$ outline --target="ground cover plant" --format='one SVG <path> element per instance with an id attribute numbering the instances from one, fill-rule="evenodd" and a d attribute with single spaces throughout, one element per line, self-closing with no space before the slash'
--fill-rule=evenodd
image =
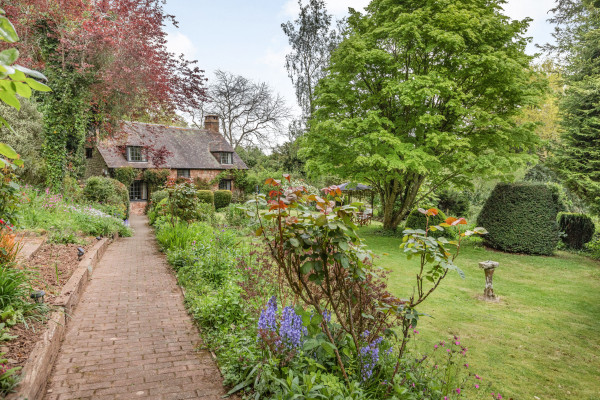
<path id="1" fill-rule="evenodd" d="M 484 382 L 492 382 L 496 388 L 501 388 L 504 398 L 525 399 L 529 398 L 594 399 L 598 392 L 597 372 L 600 368 L 600 342 L 596 333 L 600 328 L 599 313 L 600 265 L 597 261 L 569 252 L 559 251 L 552 257 L 520 255 L 499 252 L 487 249 L 478 240 L 463 246 L 461 250 L 461 267 L 465 273 L 465 280 L 452 274 L 447 277 L 447 282 L 420 310 L 433 318 L 423 317 L 419 320 L 418 352 L 430 353 L 434 342 L 441 340 L 448 342 L 456 335 L 468 346 L 469 368 L 475 370 Z M 358 232 L 375 255 L 375 265 L 389 269 L 389 291 L 397 296 L 412 288 L 411 276 L 418 272 L 418 263 L 414 260 L 407 260 L 396 244 L 396 238 L 381 236 L 378 232 L 380 226 L 374 225 L 362 228 Z M 500 303 L 485 303 L 476 298 L 483 293 L 485 279 L 478 263 L 490 259 L 501 263 L 494 276 L 494 290 L 501 298 Z"/>
<path id="2" fill-rule="evenodd" d="M 131 236 L 131 230 L 124 221 L 121 207 L 110 204 L 86 203 L 76 203 L 59 194 L 53 194 L 49 189 L 39 189 L 32 187 L 25 187 L 23 191 L 23 201 L 19 210 L 21 217 L 19 224 L 20 229 L 37 231 L 39 233 L 47 232 L 50 241 L 60 243 L 75 243 L 83 236 L 110 236 L 116 233 L 122 236 Z"/>
<path id="3" fill-rule="evenodd" d="M 469 385 L 475 388 L 483 385 L 463 361 L 468 349 L 457 338 L 443 348 L 448 351 L 441 357 L 414 357 L 411 348 L 421 315 L 415 308 L 428 297 L 455 266 L 451 254 L 441 250 L 452 245 L 442 238 L 426 237 L 429 230 L 443 230 L 442 226 L 406 232 L 404 245 L 408 252 L 421 259 L 424 267 L 417 279 L 416 292 L 406 301 L 389 294 L 385 286 L 385 273 L 372 267 L 351 222 L 352 206 L 335 207 L 332 201 L 339 196 L 339 189 L 330 188 L 327 200 L 316 196 L 304 205 L 302 189 L 292 187 L 283 191 L 273 179 L 270 205 L 260 200 L 247 210 L 251 219 L 258 220 L 258 234 L 269 239 L 262 243 L 253 243 L 247 238 L 238 236 L 240 231 L 166 215 L 156 217 L 157 238 L 185 291 L 186 303 L 202 329 L 206 344 L 215 350 L 227 384 L 233 386 L 231 393 L 238 392 L 249 398 L 330 398 L 334 399 L 391 398 L 405 399 L 461 397 Z M 463 226 L 464 220 L 450 218 L 441 224 Z M 306 248 L 305 258 L 291 251 L 301 246 Z M 286 216 L 285 201 L 298 213 Z M 337 250 L 324 259 L 322 252 L 333 247 Z M 437 210 L 420 210 L 429 216 L 437 215 Z M 476 396 L 490 396 L 483 391 L 472 392 Z M 304 234 L 298 228 L 303 218 Z M 312 200 L 317 201 L 318 209 L 312 208 Z M 277 231 L 284 223 L 287 227 L 285 231 Z M 264 215 L 257 219 L 257 211 Z"/>

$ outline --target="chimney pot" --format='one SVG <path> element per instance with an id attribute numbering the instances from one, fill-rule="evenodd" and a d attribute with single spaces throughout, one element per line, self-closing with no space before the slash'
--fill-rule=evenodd
<path id="1" fill-rule="evenodd" d="M 210 132 L 219 133 L 219 116 L 217 115 L 206 115 L 205 118 L 205 129 Z"/>

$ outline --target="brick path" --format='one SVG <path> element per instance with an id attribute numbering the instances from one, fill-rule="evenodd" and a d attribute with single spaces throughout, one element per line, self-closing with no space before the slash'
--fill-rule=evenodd
<path id="1" fill-rule="evenodd" d="M 131 238 L 121 238 L 109 246 L 73 314 L 47 389 L 45 400 L 85 399 L 127 399 L 150 398 L 159 400 L 174 399 L 219 399 L 224 393 L 219 372 L 208 351 L 195 351 L 199 343 L 199 335 L 184 307 L 182 294 L 169 270 L 163 255 L 158 251 L 153 233 L 148 226 L 145 217 L 132 216 L 131 222 L 136 234 Z"/>

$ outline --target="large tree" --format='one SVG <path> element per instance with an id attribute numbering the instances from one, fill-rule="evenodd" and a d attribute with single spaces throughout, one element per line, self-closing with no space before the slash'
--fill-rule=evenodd
<path id="1" fill-rule="evenodd" d="M 295 87 L 297 101 L 302 110 L 305 118 L 310 118 L 314 110 L 313 102 L 314 90 L 319 80 L 325 75 L 325 71 L 329 63 L 330 55 L 340 41 L 341 35 L 332 25 L 332 17 L 327 11 L 324 0 L 309 0 L 307 4 L 303 4 L 302 0 L 297 0 L 300 10 L 297 20 L 289 21 L 281 25 L 284 32 L 288 37 L 292 52 L 286 55 L 286 67 L 289 76 Z"/>
<path id="2" fill-rule="evenodd" d="M 364 13 L 351 12 L 347 35 L 332 56 L 328 74 L 318 85 L 315 99 L 316 111 L 306 138 L 304 153 L 311 171 L 336 173 L 342 177 L 369 183 L 380 194 L 383 205 L 385 228 L 394 229 L 426 194 L 451 182 L 467 183 L 473 175 L 498 176 L 510 170 L 532 150 L 537 140 L 533 124 L 516 124 L 515 117 L 521 108 L 536 102 L 540 91 L 534 72 L 530 67 L 531 57 L 524 52 L 528 40 L 524 36 L 530 20 L 514 21 L 502 14 L 501 0 L 373 0 Z"/>
<path id="3" fill-rule="evenodd" d="M 276 143 L 277 137 L 282 136 L 287 122 L 290 117 L 290 110 L 286 105 L 283 97 L 275 93 L 269 85 L 263 82 L 255 82 L 243 76 L 217 70 L 215 74 L 215 80 L 209 85 L 206 104 L 194 113 L 203 115 L 206 113 L 217 114 L 221 121 L 221 130 L 226 140 L 235 148 L 239 146 L 257 146 L 263 148 L 270 147 Z"/>
<path id="4" fill-rule="evenodd" d="M 82 172 L 84 142 L 88 133 L 96 129 L 105 132 L 117 126 L 118 120 L 139 118 L 161 122 L 174 119 L 176 110 L 198 106 L 204 98 L 204 73 L 193 63 L 166 51 L 165 25 L 174 21 L 172 16 L 165 14 L 162 0 L 17 0 L 6 3 L 5 8 L 22 34 L 22 41 L 17 44 L 24 64 L 42 69 L 54 91 L 40 98 L 44 119 L 46 141 L 43 149 L 48 169 L 48 185 L 60 187 L 66 170 L 77 176 Z"/>
<path id="5" fill-rule="evenodd" d="M 600 10 L 597 6 L 598 2 L 586 1 L 571 1 L 561 0 L 554 10 L 554 17 L 550 20 L 557 24 L 555 32 L 556 45 L 546 47 L 555 51 L 564 67 L 567 88 L 560 104 L 560 111 L 562 115 L 562 145 L 557 149 L 553 163 L 567 186 L 587 201 L 595 212 L 600 212 L 600 65 L 598 61 L 598 53 L 600 49 Z"/>

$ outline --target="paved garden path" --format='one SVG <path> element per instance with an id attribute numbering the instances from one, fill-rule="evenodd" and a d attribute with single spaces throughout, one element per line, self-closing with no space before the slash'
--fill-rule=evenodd
<path id="1" fill-rule="evenodd" d="M 208 351 L 196 351 L 200 339 L 198 333 L 184 307 L 182 295 L 163 255 L 159 252 L 152 232 L 145 217 L 132 216 L 131 222 L 136 234 L 131 238 L 121 238 L 110 245 L 94 272 L 93 277 L 73 314 L 47 389 L 46 400 L 80 399 L 127 399 L 150 398 L 159 400 L 168 399 L 219 399 L 224 394 L 220 374 Z"/>

